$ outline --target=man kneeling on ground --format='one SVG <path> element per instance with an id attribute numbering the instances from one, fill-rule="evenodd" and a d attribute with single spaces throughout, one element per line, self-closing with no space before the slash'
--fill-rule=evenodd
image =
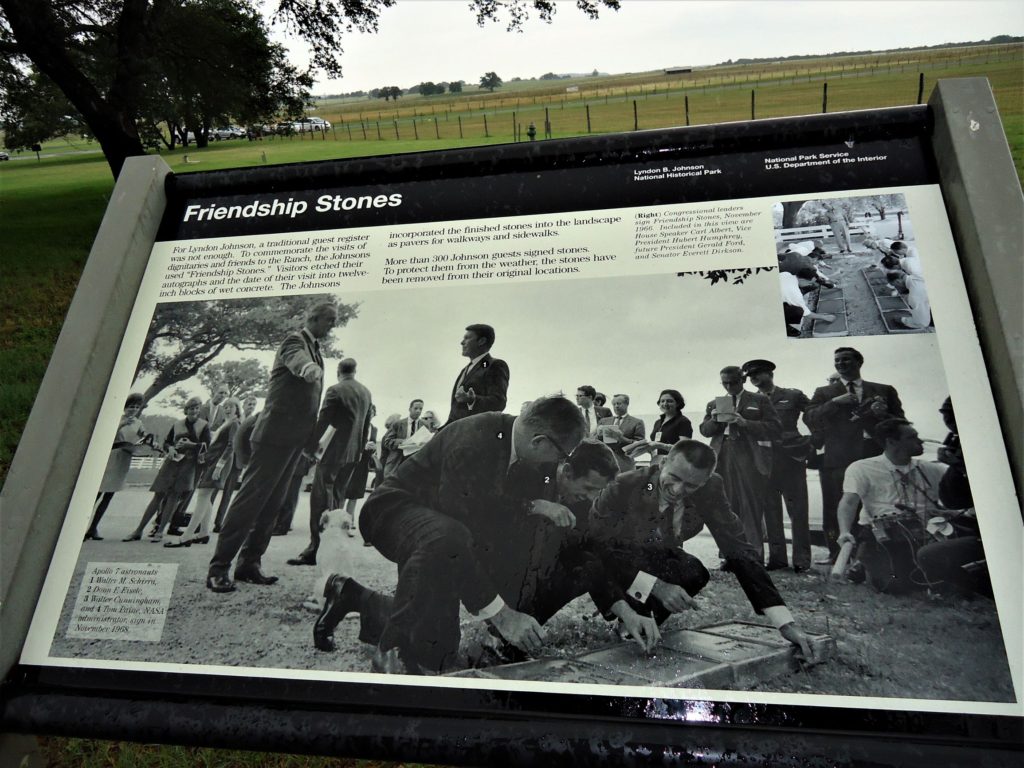
<path id="1" fill-rule="evenodd" d="M 518 417 L 499 413 L 478 414 L 449 424 L 370 495 L 359 519 L 362 536 L 398 566 L 398 583 L 393 597 L 369 590 L 348 577 L 331 577 L 325 588 L 325 607 L 314 626 L 314 644 L 320 650 L 334 650 L 333 628 L 350 612 L 360 613 L 360 640 L 377 645 L 372 669 L 384 672 L 437 673 L 456 668 L 460 637 L 459 604 L 517 648 L 534 654 L 543 644 L 544 631 L 530 609 L 543 618 L 554 610 L 537 610 L 538 599 L 506 601 L 496 582 L 503 581 L 493 563 L 522 556 L 516 538 L 504 541 L 502 531 L 530 528 L 523 523 L 533 515 L 568 519 L 552 500 L 536 495 L 537 477 L 555 478 L 557 463 L 567 459 L 584 435 L 585 425 L 577 407 L 562 397 L 552 397 L 531 402 Z M 657 640 L 653 620 L 639 615 L 615 592 L 596 558 L 590 557 L 586 567 L 568 569 L 566 584 L 544 584 L 543 600 L 553 591 L 570 597 L 590 591 L 601 610 L 618 617 L 648 651 Z"/>
<path id="2" fill-rule="evenodd" d="M 682 439 L 674 445 L 661 465 L 622 474 L 599 495 L 591 512 L 590 533 L 595 551 L 602 551 L 619 584 L 626 586 L 627 601 L 641 614 L 652 616 L 659 625 L 672 614 L 699 607 L 695 598 L 711 577 L 700 560 L 684 551 L 683 544 L 707 527 L 725 557 L 727 569 L 734 573 L 756 613 L 765 615 L 786 640 L 798 646 L 807 662 L 815 661 L 810 641 L 794 620 L 762 563 L 760 553 L 745 538 L 741 522 L 733 512 L 726 497 L 722 478 L 714 473 L 716 458 L 712 448 L 696 440 Z"/>

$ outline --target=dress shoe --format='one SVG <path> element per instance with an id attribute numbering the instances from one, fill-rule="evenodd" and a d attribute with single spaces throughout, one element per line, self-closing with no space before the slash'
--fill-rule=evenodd
<path id="1" fill-rule="evenodd" d="M 286 561 L 288 565 L 297 566 L 316 566 L 316 560 L 314 556 L 304 552 L 294 558 L 291 558 Z"/>
<path id="2" fill-rule="evenodd" d="M 226 593 L 235 591 L 236 587 L 235 583 L 225 575 L 208 575 L 206 582 L 207 588 L 216 593 Z"/>
<path id="3" fill-rule="evenodd" d="M 262 573 L 260 569 L 256 567 L 235 570 L 234 577 L 235 581 L 249 583 L 259 585 L 272 585 L 278 581 L 278 576 L 268 576 Z"/>
<path id="4" fill-rule="evenodd" d="M 103 539 L 98 533 L 91 531 L 85 534 L 84 541 L 92 540 L 97 541 L 102 541 Z"/>
<path id="5" fill-rule="evenodd" d="M 141 541 L 141 534 L 134 533 L 122 539 L 122 543 L 123 542 Z"/>
<path id="6" fill-rule="evenodd" d="M 862 562 L 858 561 L 850 565 L 847 570 L 845 575 L 847 580 L 851 583 L 856 584 L 864 583 L 867 577 L 866 570 Z"/>
<path id="7" fill-rule="evenodd" d="M 333 573 L 325 583 L 323 607 L 313 627 L 314 646 L 320 651 L 335 651 L 334 630 L 338 623 L 350 613 L 359 611 L 363 588 L 359 583 L 352 579 Z"/>
<path id="8" fill-rule="evenodd" d="M 167 535 L 179 537 L 184 534 L 184 530 L 180 528 L 176 527 L 172 527 L 167 531 Z"/>
<path id="9" fill-rule="evenodd" d="M 814 565 L 830 566 L 834 565 L 834 558 L 830 556 L 831 557 L 822 558 L 814 561 Z"/>
<path id="10" fill-rule="evenodd" d="M 793 568 L 794 573 L 799 574 L 807 572 L 810 570 L 810 566 L 806 565 L 794 565 Z"/>
<path id="11" fill-rule="evenodd" d="M 191 539 L 179 539 L 176 541 L 167 541 L 162 544 L 166 548 L 171 548 L 190 547 L 192 543 L 193 543 Z"/>
<path id="12" fill-rule="evenodd" d="M 210 535 L 204 535 L 191 540 L 191 543 L 198 544 L 205 544 L 209 543 L 210 539 Z"/>

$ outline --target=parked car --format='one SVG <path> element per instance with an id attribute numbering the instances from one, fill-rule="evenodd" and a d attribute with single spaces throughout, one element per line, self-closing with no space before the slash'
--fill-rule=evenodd
<path id="1" fill-rule="evenodd" d="M 238 126 L 234 125 L 228 125 L 228 126 L 212 129 L 209 131 L 209 137 L 216 140 L 223 140 L 239 138 L 245 138 L 247 132 Z"/>
<path id="2" fill-rule="evenodd" d="M 0 161 L 7 161 L 11 158 L 8 152 L 3 150 L 0 150 Z"/>
<path id="3" fill-rule="evenodd" d="M 295 130 L 299 132 L 325 131 L 331 128 L 330 122 L 318 117 L 307 117 L 295 122 L 296 127 Z"/>

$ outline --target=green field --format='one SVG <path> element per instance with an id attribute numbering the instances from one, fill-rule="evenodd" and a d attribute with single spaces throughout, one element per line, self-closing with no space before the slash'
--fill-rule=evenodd
<path id="1" fill-rule="evenodd" d="M 513 128 L 535 122 L 541 137 L 547 108 L 555 138 L 588 134 L 587 107 L 591 133 L 633 130 L 635 101 L 639 129 L 685 125 L 687 99 L 690 125 L 750 119 L 751 91 L 755 93 L 756 118 L 821 113 L 823 83 L 828 82 L 828 112 L 915 104 L 919 73 L 925 74 L 925 100 L 939 78 L 986 76 L 991 81 L 1019 177 L 1024 175 L 1024 46 L 1014 45 L 908 52 L 705 69 L 683 77 L 649 73 L 568 80 L 511 82 L 491 95 L 471 88 L 460 96 L 404 97 L 397 102 L 338 100 L 323 101 L 313 113 L 331 120 L 334 128 L 322 136 L 276 137 L 253 143 L 241 140 L 214 143 L 206 148 L 161 153 L 175 173 L 503 143 L 513 140 Z M 0 480 L 4 478 L 113 187 L 109 169 L 94 143 L 77 140 L 48 141 L 41 160 L 19 158 L 0 165 L 0 332 Z M 227 759 L 210 750 L 157 750 L 126 745 L 60 740 L 47 743 L 48 760 L 55 765 L 322 765 L 320 761 L 251 762 L 239 755 Z"/>

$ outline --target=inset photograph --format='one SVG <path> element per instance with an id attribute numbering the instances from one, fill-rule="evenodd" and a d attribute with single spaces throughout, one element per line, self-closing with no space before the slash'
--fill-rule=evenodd
<path id="1" fill-rule="evenodd" d="M 922 265 L 903 194 L 886 194 L 822 200 L 794 200 L 776 203 L 773 212 L 786 334 L 795 339 L 934 332 L 931 311 Z"/>

